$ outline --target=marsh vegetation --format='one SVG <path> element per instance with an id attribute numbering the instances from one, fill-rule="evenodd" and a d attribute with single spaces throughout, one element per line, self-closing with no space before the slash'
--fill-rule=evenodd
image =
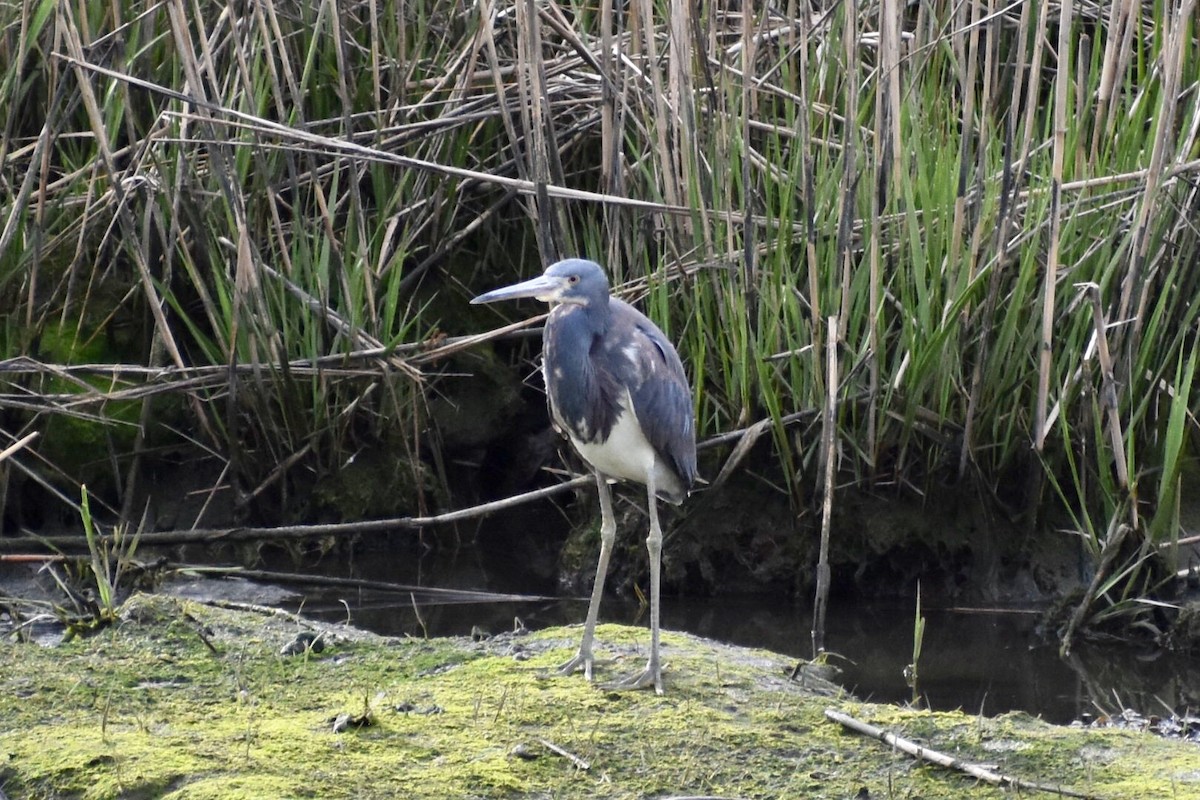
<path id="1" fill-rule="evenodd" d="M 586 254 L 606 264 L 621 294 L 639 303 L 677 342 L 693 382 L 709 493 L 746 479 L 785 503 L 794 547 L 807 560 L 827 462 L 833 488 L 935 505 L 950 493 L 979 499 L 1029 553 L 1048 540 L 1083 553 L 1083 590 L 1062 633 L 1114 622 L 1162 632 L 1189 562 L 1186 523 L 1197 478 L 1197 339 L 1200 334 L 1200 49 L 1195 2 L 871 3 L 694 4 L 681 0 L 479 3 L 396 0 L 78 3 L 32 0 L 0 3 L 0 409 L 4 449 L 4 530 L 50 532 L 78 521 L 79 484 L 87 483 L 101 528 L 372 519 L 424 516 L 453 506 L 460 477 L 529 404 L 515 360 L 532 357 L 527 340 L 494 311 L 468 308 L 471 295 L 566 255 Z M 184 515 L 162 504 L 163 486 L 194 501 Z"/>

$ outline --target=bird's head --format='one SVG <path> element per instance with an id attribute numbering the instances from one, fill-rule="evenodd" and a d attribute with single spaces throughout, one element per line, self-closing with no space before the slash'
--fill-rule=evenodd
<path id="1" fill-rule="evenodd" d="M 608 280 L 600 266 L 594 262 L 582 259 L 566 259 L 553 264 L 540 276 L 524 282 L 490 291 L 471 300 L 472 304 L 488 303 L 503 300 L 532 297 L 551 304 L 568 304 L 586 306 L 606 304 L 609 294 Z"/>

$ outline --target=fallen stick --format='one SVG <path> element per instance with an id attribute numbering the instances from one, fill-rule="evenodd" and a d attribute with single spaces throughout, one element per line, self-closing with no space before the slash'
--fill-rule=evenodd
<path id="1" fill-rule="evenodd" d="M 549 750 L 569 760 L 579 769 L 585 771 L 590 769 L 590 763 L 549 740 L 539 737 L 538 741 Z"/>
<path id="2" fill-rule="evenodd" d="M 907 755 L 944 767 L 961 771 L 979 780 L 995 785 L 1012 787 L 1017 789 L 1044 792 L 1067 797 L 1080 798 L 1087 800 L 1099 800 L 1098 796 L 1032 782 L 994 772 L 978 765 L 965 762 L 940 752 L 925 747 L 833 709 L 826 709 L 824 713 L 827 718 L 855 732 L 878 739 Z"/>
<path id="3" fill-rule="evenodd" d="M 178 571 L 229 578 L 237 578 L 267 582 L 274 584 L 291 584 L 356 589 L 421 596 L 423 605 L 545 601 L 555 599 L 547 596 L 503 593 L 458 589 L 450 589 L 345 577 L 251 569 L 239 567 L 205 566 L 172 563 L 165 566 Z M 0 560 L 8 560 L 7 556 L 0 556 Z M 39 560 L 52 557 L 38 556 Z"/>
<path id="4" fill-rule="evenodd" d="M 172 545 L 201 542 L 225 542 L 259 540 L 288 540 L 322 536 L 363 534 L 405 529 L 415 529 L 476 518 L 593 483 L 595 477 L 588 475 L 574 478 L 563 483 L 467 508 L 428 517 L 406 517 L 338 523 L 268 527 L 240 527 L 152 532 L 140 533 L 138 543 L 143 546 Z M 87 545 L 80 535 L 60 535 L 44 536 L 28 535 L 24 536 L 0 538 L 0 551 L 10 552 L 41 547 L 59 550 L 77 550 Z"/>

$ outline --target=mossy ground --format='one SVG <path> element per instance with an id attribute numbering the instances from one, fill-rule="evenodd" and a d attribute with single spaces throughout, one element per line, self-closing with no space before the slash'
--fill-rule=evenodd
<path id="1" fill-rule="evenodd" d="M 1200 749 L 1119 730 L 1085 731 L 1052 726 L 1019 714 L 988 720 L 957 713 L 926 713 L 855 702 L 818 681 L 806 687 L 786 680 L 787 658 L 666 633 L 667 693 L 609 693 L 575 677 L 544 677 L 545 670 L 570 656 L 579 632 L 575 628 L 502 636 L 478 643 L 463 639 L 393 641 L 345 628 L 320 626 L 331 642 L 322 652 L 283 657 L 279 650 L 310 623 L 145 594 L 125 604 L 121 623 L 88 639 L 49 648 L 26 642 L 0 646 L 0 787 L 10 798 L 517 797 L 636 797 L 682 795 L 829 798 L 991 798 L 1007 792 L 897 755 L 879 742 L 846 733 L 822 716 L 829 705 L 966 760 L 990 764 L 1004 773 L 1110 798 L 1200 798 Z M 598 632 L 601 655 L 616 656 L 600 677 L 638 669 L 647 634 L 640 629 L 603 625 Z M 371 724 L 334 732 L 334 718 L 369 711 Z M 547 741 L 587 762 L 588 769 L 546 747 Z"/>

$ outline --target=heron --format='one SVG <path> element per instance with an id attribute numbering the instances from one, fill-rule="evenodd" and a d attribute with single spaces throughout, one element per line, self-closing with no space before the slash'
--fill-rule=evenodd
<path id="1" fill-rule="evenodd" d="M 543 372 L 552 420 L 595 474 L 602 520 L 600 553 L 582 639 L 577 653 L 557 670 L 564 675 L 582 669 L 587 680 L 593 680 L 593 639 L 616 529 L 609 481 L 628 480 L 645 485 L 648 498 L 651 644 L 646 670 L 604 686 L 611 689 L 638 689 L 653 686 L 658 695 L 664 693 L 659 652 L 661 548 L 663 539 L 656 500 L 680 505 L 697 479 L 695 429 L 691 390 L 680 359 L 671 342 L 651 320 L 628 303 L 610 296 L 609 282 L 602 268 L 593 261 L 573 257 L 553 264 L 539 277 L 482 294 L 470 302 L 476 304 L 531 297 L 552 305 L 543 333 Z"/>

